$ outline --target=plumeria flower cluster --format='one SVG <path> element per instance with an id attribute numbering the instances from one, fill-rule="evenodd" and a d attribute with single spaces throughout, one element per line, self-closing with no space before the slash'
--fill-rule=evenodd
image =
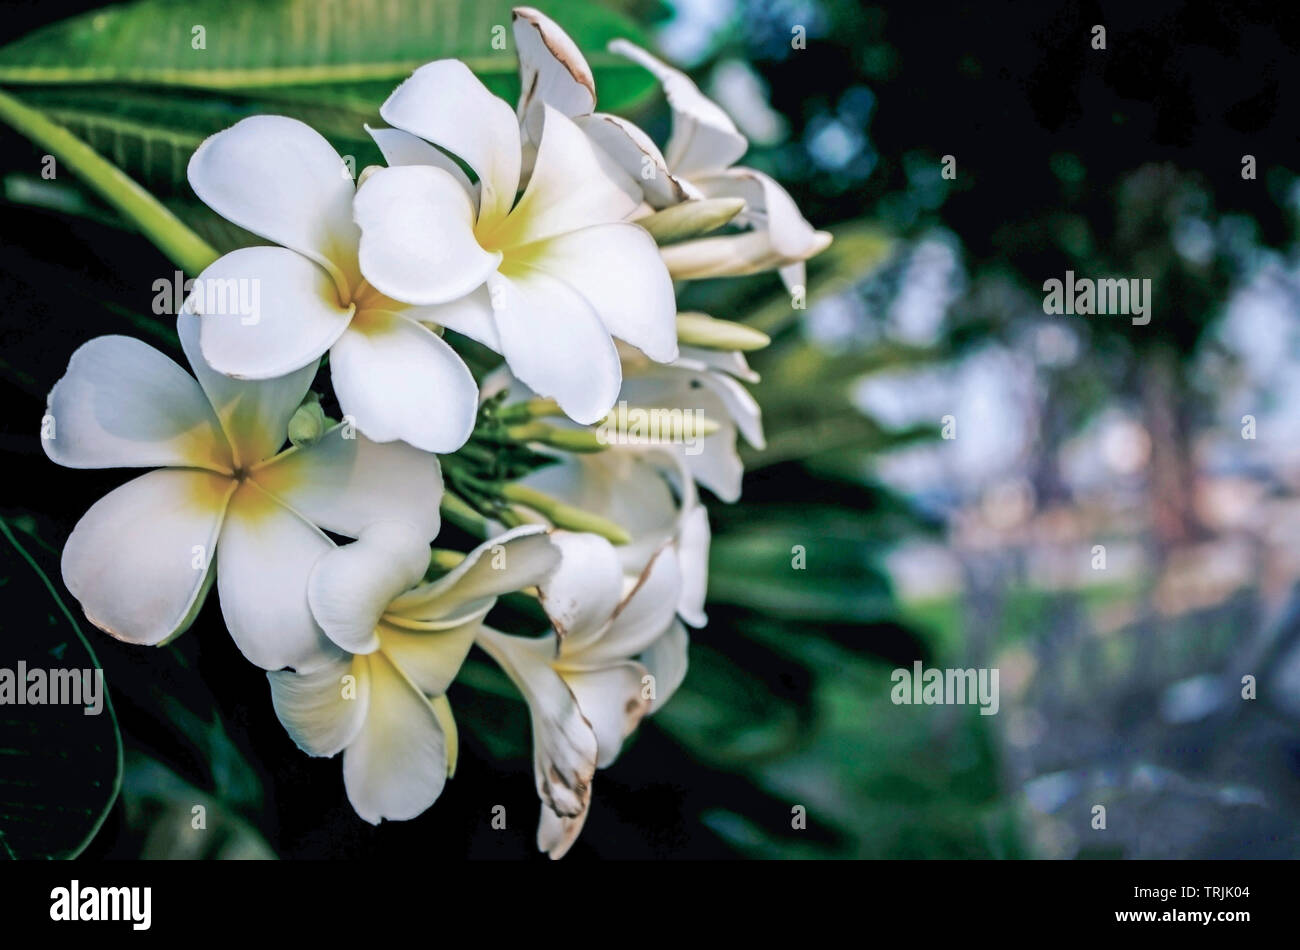
<path id="1" fill-rule="evenodd" d="M 191 186 L 212 210 L 269 243 L 228 252 L 198 274 L 197 287 L 258 286 L 257 314 L 240 311 L 240 294 L 193 293 L 175 328 L 189 371 L 155 348 L 127 337 L 98 337 L 78 349 L 50 395 L 41 438 L 51 460 L 73 468 L 150 468 L 94 504 L 70 534 L 61 560 L 64 581 L 92 623 L 127 643 L 163 645 L 190 627 L 215 584 L 225 624 L 241 653 L 268 673 L 272 706 L 288 734 L 309 756 L 341 756 L 344 787 L 357 816 L 369 822 L 412 819 L 433 805 L 456 766 L 458 734 L 447 692 L 476 646 L 500 665 L 531 710 L 541 850 L 559 858 L 577 838 L 591 806 L 594 772 L 611 764 L 642 718 L 663 706 L 686 677 L 688 629 L 704 626 L 710 529 L 701 488 L 728 503 L 741 495 L 740 440 L 763 447 L 760 407 L 742 384 L 758 382 L 743 353 L 767 341 L 741 324 L 677 310 L 674 280 L 778 270 L 788 285 L 803 285 L 803 262 L 830 242 L 805 222 L 787 193 L 763 173 L 736 165 L 748 146 L 733 124 L 686 76 L 622 40 L 610 46 L 660 79 L 674 116 L 665 152 L 628 120 L 596 111 L 595 77 L 572 39 L 537 9 L 513 13 L 522 92 L 515 108 L 495 96 L 458 60 L 438 60 L 416 70 L 378 109 L 387 127 L 367 129 L 387 162 L 353 177 L 342 157 L 308 125 L 279 115 L 250 117 L 204 141 L 188 163 Z M 492 614 L 500 597 L 533 598 L 542 629 L 502 630 Z M 450 329 L 501 356 L 501 366 L 478 381 L 445 335 Z M 444 514 L 483 541 L 465 554 L 434 547 Z M 671 423 L 648 438 L 628 437 L 627 407 Z M 311 389 L 327 378 L 334 402 Z"/>

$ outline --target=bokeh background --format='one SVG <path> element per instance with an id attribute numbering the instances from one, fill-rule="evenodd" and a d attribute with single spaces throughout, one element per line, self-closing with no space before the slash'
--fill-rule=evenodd
<path id="1" fill-rule="evenodd" d="M 679 694 L 598 778 L 591 818 L 571 857 L 765 858 L 1291 857 L 1300 852 L 1300 281 L 1297 239 L 1300 10 L 1267 3 L 869 4 L 831 0 L 573 0 L 541 5 L 590 51 L 604 45 L 613 17 L 689 71 L 752 141 L 746 161 L 785 182 L 809 220 L 837 238 L 810 266 L 808 308 L 796 310 L 774 275 L 690 284 L 680 306 L 759 326 L 775 343 L 754 357 L 769 446 L 750 453 L 742 502 L 709 505 L 714 530 L 708 627 L 692 635 L 691 670 Z M 1 129 L 0 380 L 3 468 L 0 660 L 99 656 L 112 692 L 113 716 L 72 720 L 56 711 L 1 712 L 0 796 L 0 838 L 10 856 L 342 858 L 404 856 L 532 857 L 536 814 L 525 707 L 480 656 L 451 690 L 463 741 L 460 769 L 437 805 L 416 821 L 370 828 L 350 812 L 336 761 L 307 760 L 276 723 L 263 675 L 243 661 L 224 632 L 214 597 L 191 632 L 161 650 L 126 649 L 82 622 L 58 580 L 58 551 L 75 521 L 122 473 L 68 472 L 45 460 L 36 435 L 45 395 L 76 346 L 95 333 L 126 332 L 174 349 L 171 320 L 152 315 L 153 283 L 173 269 L 66 174 L 43 180 L 38 151 Z M 279 111 L 309 120 L 363 165 L 378 160 L 358 134 L 390 87 L 190 92 L 136 86 L 10 83 L 23 64 L 77 64 L 105 53 L 94 17 L 0 50 L 0 86 L 54 116 L 169 202 L 219 247 L 247 241 L 195 207 L 183 164 L 202 137 L 252 112 Z M 331 0 L 301 8 L 358 28 L 349 42 L 398 44 L 408 56 L 434 58 L 456 37 L 484 48 L 510 3 L 427 2 Z M 272 57 L 293 39 L 257 29 L 273 2 L 152 2 L 114 42 L 186 47 L 189 21 L 228 23 L 243 58 Z M 889 672 L 919 659 L 929 666 L 999 668 L 1001 708 L 893 705 Z M 1044 315 L 1043 283 L 1066 273 L 1151 279 L 1152 317 Z M 601 102 L 665 140 L 668 110 L 651 84 L 620 74 L 600 83 Z M 5 41 L 98 4 L 10 4 Z M 507 829 L 491 829 L 492 806 L 506 806 Z M 207 830 L 191 829 L 194 804 L 207 808 Z M 1096 804 L 1106 806 L 1107 828 L 1091 827 Z M 1093 49 L 1093 26 L 1106 27 L 1106 49 Z M 1255 677 L 1255 699 L 1242 698 L 1242 677 Z M 507 70 L 490 80 L 513 99 Z"/>

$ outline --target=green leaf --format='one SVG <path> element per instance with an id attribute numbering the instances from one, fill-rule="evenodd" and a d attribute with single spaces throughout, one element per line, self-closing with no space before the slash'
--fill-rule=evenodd
<path id="1" fill-rule="evenodd" d="M 309 3 L 280 0 L 219 0 L 182 4 L 162 0 L 145 0 L 85 14 L 47 27 L 0 50 L 0 83 L 16 85 L 19 100 L 75 134 L 169 204 L 176 200 L 194 201 L 185 176 L 189 158 L 204 138 L 254 114 L 279 114 L 302 120 L 324 135 L 357 172 L 382 158 L 362 126 L 384 124 L 377 111 L 390 92 L 418 66 L 444 56 L 464 59 L 492 91 L 514 103 L 519 90 L 509 0 L 313 0 Z M 571 33 L 591 62 L 604 111 L 627 107 L 657 88 L 649 72 L 605 51 L 607 41 L 618 36 L 646 43 L 641 31 L 618 12 L 577 0 L 559 0 L 546 10 Z M 235 246 L 209 236 L 216 229 L 203 209 L 179 217 L 223 251 Z M 191 29 L 203 25 L 205 49 L 193 49 Z M 504 49 L 493 49 L 494 26 L 504 27 Z"/>
<path id="2" fill-rule="evenodd" d="M 280 102 L 254 97 L 219 98 L 173 91 L 112 87 L 33 87 L 20 89 L 17 98 L 72 132 L 162 198 L 196 203 L 186 177 L 190 157 L 205 138 L 232 125 L 247 116 L 271 113 L 295 117 L 322 133 L 342 156 L 351 156 L 354 172 L 383 160 L 381 154 L 363 130 L 364 122 L 380 122 L 377 115 L 321 106 L 308 102 Z M 382 95 L 372 103 L 376 110 Z"/>
<path id="3" fill-rule="evenodd" d="M 101 713 L 87 716 L 85 706 L 74 704 L 0 705 L 0 857 L 15 859 L 72 858 L 81 853 L 100 828 L 119 792 L 123 769 L 120 735 L 105 683 Z M 19 660 L 30 670 L 96 670 L 100 668 L 93 650 L 47 574 L 7 520 L 0 518 L 0 616 L 4 617 L 0 640 L 4 645 L 0 666 L 16 673 Z M 47 561 L 47 553 L 31 545 Z"/>
<path id="4" fill-rule="evenodd" d="M 58 85 L 111 83 L 212 91 L 284 91 L 303 100 L 346 99 L 351 107 L 364 103 L 374 110 L 392 87 L 419 66 L 440 58 L 460 58 L 498 94 L 514 94 L 518 86 L 509 0 L 188 0 L 144 0 L 98 10 L 46 27 L 0 50 L 0 83 Z M 609 39 L 621 37 L 644 43 L 643 34 L 619 13 L 584 0 L 552 0 L 546 10 L 579 44 L 595 72 L 602 109 L 621 108 L 653 89 L 655 81 L 644 70 L 604 50 Z"/>
<path id="5" fill-rule="evenodd" d="M 128 755 L 122 792 L 123 808 L 126 826 L 139 838 L 138 853 L 142 860 L 259 860 L 274 859 L 276 855 L 259 831 L 240 815 L 229 799 L 192 786 L 160 762 L 134 750 Z"/>
<path id="6" fill-rule="evenodd" d="M 126 174 L 65 128 L 4 92 L 0 92 L 0 119 L 49 152 L 72 171 L 101 198 L 106 201 L 133 224 L 177 265 L 191 274 L 197 274 L 217 257 L 216 251 L 183 223 L 157 199 Z"/>
<path id="7" fill-rule="evenodd" d="M 713 540 L 710 553 L 709 600 L 741 606 L 771 617 L 804 622 L 870 622 L 891 616 L 895 610 L 889 581 L 880 565 L 880 551 L 874 543 L 855 536 L 853 522 L 843 518 L 843 511 L 805 508 L 802 523 L 784 519 L 778 512 L 765 512 L 761 523 L 733 528 Z"/>

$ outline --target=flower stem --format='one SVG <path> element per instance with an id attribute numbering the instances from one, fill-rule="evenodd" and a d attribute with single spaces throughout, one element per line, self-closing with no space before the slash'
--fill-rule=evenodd
<path id="1" fill-rule="evenodd" d="M 0 90 L 0 119 L 51 154 L 76 174 L 94 191 L 133 224 L 177 266 L 187 273 L 196 275 L 218 258 L 217 252 L 139 184 L 66 129 L 8 94 Z"/>
<path id="2" fill-rule="evenodd" d="M 591 453 L 603 451 L 606 447 L 595 431 L 588 429 L 571 429 L 558 427 L 539 422 L 531 422 L 507 427 L 506 436 L 514 442 L 536 442 L 577 453 Z"/>
<path id="3" fill-rule="evenodd" d="M 628 544 L 631 539 L 627 531 L 610 520 L 564 503 L 530 487 L 517 483 L 508 483 L 502 486 L 501 493 L 508 500 L 536 511 L 552 522 L 556 527 L 574 531 L 597 534 L 618 545 Z"/>
<path id="4" fill-rule="evenodd" d="M 489 533 L 488 523 L 486 519 L 470 505 L 460 497 L 449 490 L 445 490 L 440 505 L 441 514 L 449 521 L 468 533 L 480 537 L 487 537 Z"/>
<path id="5" fill-rule="evenodd" d="M 502 408 L 497 415 L 498 419 L 504 423 L 509 424 L 526 422 L 547 417 L 563 416 L 564 412 L 554 399 L 538 397 L 527 401 L 513 404 Z"/>
<path id="6" fill-rule="evenodd" d="M 444 573 L 457 567 L 466 557 L 465 553 L 444 549 L 435 548 L 431 550 L 430 567 Z"/>

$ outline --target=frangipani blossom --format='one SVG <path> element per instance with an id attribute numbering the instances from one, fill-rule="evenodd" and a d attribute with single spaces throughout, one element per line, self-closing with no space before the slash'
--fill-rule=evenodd
<path id="1" fill-rule="evenodd" d="M 478 390 L 464 361 L 430 328 L 428 312 L 387 297 L 366 280 L 358 263 L 359 231 L 353 219 L 354 184 L 344 161 L 321 135 L 297 120 L 279 116 L 253 116 L 205 140 L 190 159 L 187 176 L 196 194 L 219 215 L 281 246 L 241 248 L 225 255 L 201 272 L 200 286 L 256 286 L 260 313 L 206 312 L 212 302 L 195 293 L 188 306 L 204 315 L 200 337 L 204 357 L 217 372 L 243 379 L 272 379 L 315 364 L 328 349 L 333 386 L 343 412 L 374 442 L 402 440 L 427 451 L 451 452 L 463 445 L 473 428 Z M 462 281 L 462 294 L 475 287 Z"/>
<path id="2" fill-rule="evenodd" d="M 749 144 L 723 110 L 702 94 L 690 78 L 625 40 L 611 41 L 609 49 L 649 69 L 661 82 L 673 112 L 673 128 L 665 155 L 635 125 L 611 115 L 595 113 L 595 89 L 591 70 L 571 39 L 552 21 L 532 8 L 516 8 L 514 22 L 523 87 L 518 114 L 530 133 L 542 102 L 567 114 L 640 185 L 646 202 L 655 209 L 698 198 L 740 197 L 747 205 L 735 222 L 751 229 L 741 234 L 701 238 L 664 247 L 663 256 L 674 278 L 683 279 L 750 274 L 779 267 L 788 287 L 803 285 L 803 261 L 828 247 L 831 235 L 813 230 L 786 191 L 769 176 L 748 167 L 732 167 L 746 152 Z"/>
<path id="3" fill-rule="evenodd" d="M 744 233 L 701 238 L 669 245 L 661 250 L 673 278 L 686 279 L 749 274 L 777 268 L 790 288 L 804 283 L 804 261 L 828 247 L 831 235 L 812 229 L 786 191 L 769 176 L 752 168 L 732 166 L 747 152 L 748 142 L 722 109 L 706 97 L 687 76 L 625 40 L 611 41 L 609 49 L 642 65 L 660 79 L 673 114 L 673 129 L 664 154 L 636 125 L 614 116 L 595 112 L 596 92 L 591 68 L 573 42 L 556 23 L 533 8 L 519 7 L 514 10 L 514 31 L 519 52 L 522 91 L 517 113 L 528 137 L 533 138 L 545 105 L 567 115 L 640 186 L 645 201 L 653 210 L 700 198 L 740 197 L 747 205 L 734 222 L 749 227 Z"/>
<path id="4" fill-rule="evenodd" d="M 704 196 L 693 185 L 673 175 L 657 145 L 638 126 L 616 115 L 597 112 L 594 76 L 587 61 L 575 43 L 553 20 L 532 7 L 516 7 L 513 11 L 513 30 L 519 57 L 521 94 L 517 109 L 527 157 L 534 154 L 540 138 L 547 104 L 570 118 L 598 146 L 611 156 L 631 182 L 631 190 L 656 209 Z M 526 170 L 531 171 L 531 162 L 525 161 Z"/>
<path id="5" fill-rule="evenodd" d="M 642 718 L 673 694 L 685 674 L 685 630 L 674 615 L 680 577 L 676 555 L 670 546 L 656 555 L 639 578 L 625 579 L 611 544 L 595 535 L 555 532 L 552 539 L 562 550 L 561 564 L 540 588 L 543 603 L 556 631 L 541 638 L 511 636 L 483 626 L 476 642 L 499 663 L 528 701 L 533 729 L 535 779 L 542 806 L 538 832 L 538 847 L 557 859 L 567 852 L 580 831 L 589 811 L 593 772 L 612 763 Z"/>
<path id="6" fill-rule="evenodd" d="M 743 198 L 747 205 L 735 221 L 750 228 L 741 234 L 697 238 L 663 248 L 664 259 L 675 279 L 687 279 L 750 274 L 778 267 L 784 282 L 792 289 L 804 285 L 804 261 L 824 250 L 832 242 L 830 233 L 815 230 L 803 217 L 790 195 L 771 177 L 755 169 L 734 165 L 748 151 L 748 143 L 725 112 L 701 92 L 689 77 L 624 39 L 610 42 L 609 49 L 645 67 L 660 80 L 672 111 L 673 123 L 665 154 L 668 169 L 680 181 L 687 182 L 706 198 Z"/>
<path id="7" fill-rule="evenodd" d="M 738 435 L 757 450 L 765 447 L 760 406 L 740 381 L 757 383 L 759 379 L 740 352 L 682 346 L 679 358 L 668 365 L 653 364 L 628 351 L 624 351 L 624 385 L 619 398 L 637 407 L 686 410 L 702 415 L 718 425 L 718 430 L 703 438 L 696 449 L 689 451 L 682 444 L 663 447 L 674 454 L 695 481 L 712 491 L 720 500 L 730 503 L 740 499 L 744 465 L 737 450 Z"/>
<path id="8" fill-rule="evenodd" d="M 613 549 L 626 577 L 634 580 L 641 575 L 654 556 L 666 546 L 671 546 L 677 557 L 680 579 L 676 612 L 688 624 L 699 629 L 707 623 L 704 607 L 707 589 L 708 557 L 711 538 L 706 508 L 700 504 L 695 487 L 669 446 L 642 451 L 622 451 L 616 446 L 598 454 L 564 454 L 560 462 L 539 469 L 521 479 L 521 483 L 582 510 L 607 518 L 627 531 L 632 540 Z"/>
<path id="9" fill-rule="evenodd" d="M 423 583 L 430 556 L 427 540 L 403 522 L 373 524 L 355 543 L 333 550 L 319 559 L 310 577 L 309 600 L 316 619 L 337 647 L 323 665 L 305 673 L 269 672 L 275 712 L 294 741 L 311 756 L 343 755 L 343 774 L 348 797 L 358 815 L 369 823 L 413 818 L 434 804 L 455 766 L 457 734 L 445 691 L 457 674 L 486 615 L 500 594 L 537 585 L 555 568 L 561 555 L 542 528 L 527 525 L 477 547 L 451 573 Z"/>
<path id="10" fill-rule="evenodd" d="M 620 406 L 625 402 L 629 409 L 696 414 L 717 425 L 717 430 L 706 436 L 698 436 L 685 443 L 659 442 L 648 445 L 616 442 L 609 451 L 650 451 L 672 454 L 698 484 L 708 488 L 724 502 L 732 503 L 740 498 L 744 467 L 736 445 L 739 436 L 756 449 L 765 448 L 760 405 L 740 382 L 757 383 L 760 377 L 749 366 L 742 352 L 683 346 L 677 359 L 667 364 L 654 363 L 629 347 L 621 347 L 623 383 L 618 398 Z M 481 389 L 484 399 L 507 388 L 512 401 L 532 398 L 535 394 L 505 370 L 489 375 Z"/>
<path id="11" fill-rule="evenodd" d="M 426 307 L 432 321 L 465 334 L 503 355 L 512 372 L 537 392 L 554 398 L 574 420 L 586 424 L 600 419 L 614 403 L 622 376 L 613 336 L 635 346 L 652 359 L 666 363 L 677 357 L 674 292 L 656 244 L 645 230 L 624 220 L 640 203 L 613 162 L 559 111 L 545 106 L 540 125 L 541 140 L 531 178 L 516 203 L 522 165 L 521 131 L 512 110 L 457 60 L 440 60 L 421 67 L 386 100 L 380 113 L 389 124 L 459 157 L 479 176 L 477 191 L 442 164 L 425 164 L 403 147 L 399 163 L 370 174 L 356 194 L 355 215 L 361 230 L 360 268 L 374 287 L 390 297 Z M 401 140 L 384 135 L 395 156 Z"/>
<path id="12" fill-rule="evenodd" d="M 154 646 L 170 639 L 190 626 L 215 578 L 227 627 L 244 656 L 262 668 L 310 668 L 321 662 L 330 646 L 307 607 L 307 578 L 316 558 L 335 546 L 322 529 L 353 537 L 374 521 L 401 519 L 427 540 L 438 533 L 442 479 L 437 457 L 401 443 L 377 444 L 337 424 L 313 444 L 282 450 L 288 421 L 305 396 L 317 368 L 314 363 L 276 380 L 241 382 L 215 373 L 200 357 L 198 317 L 183 313 L 177 321 L 181 344 L 198 380 L 163 354 L 140 341 L 120 336 L 98 337 L 79 348 L 48 398 L 49 435 L 42 443 L 51 460 L 72 468 L 148 467 L 157 469 L 122 485 L 92 506 L 70 534 L 61 558 L 64 581 L 92 623 L 123 641 Z"/>

